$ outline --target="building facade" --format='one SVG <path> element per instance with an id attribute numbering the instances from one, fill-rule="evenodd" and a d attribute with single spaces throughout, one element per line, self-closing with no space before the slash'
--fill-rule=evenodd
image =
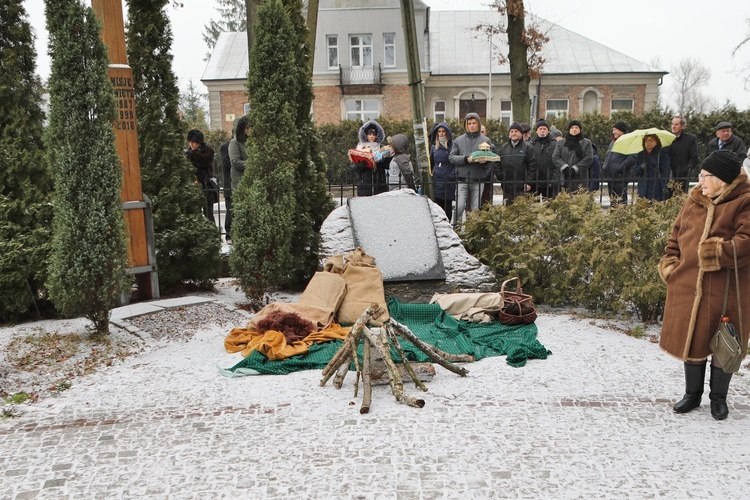
<path id="1" fill-rule="evenodd" d="M 406 119 L 412 117 L 405 48 L 399 0 L 320 0 L 313 73 L 314 102 L 312 112 L 315 123 L 322 123 L 375 118 Z M 500 64 L 498 54 L 508 53 L 504 35 L 486 36 L 481 27 L 502 24 L 505 18 L 495 11 L 431 11 L 421 0 L 414 0 L 419 52 L 427 118 L 437 121 L 462 117 L 472 110 L 484 118 L 499 119 L 508 124 L 514 119 L 510 97 L 510 72 L 507 64 Z M 629 111 L 639 114 L 657 105 L 659 84 L 666 73 L 542 19 L 528 17 L 548 38 L 541 55 L 545 61 L 540 77 L 530 83 L 531 117 L 567 116 L 574 117 L 593 112 L 609 116 L 618 111 Z M 249 111 L 245 89 L 248 62 L 246 33 L 221 33 L 201 80 L 209 90 L 211 128 L 230 130 L 233 119 Z"/>

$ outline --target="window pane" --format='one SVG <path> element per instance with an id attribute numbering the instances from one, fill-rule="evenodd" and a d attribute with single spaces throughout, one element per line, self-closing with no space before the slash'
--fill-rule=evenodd
<path id="1" fill-rule="evenodd" d="M 372 39 L 371 35 L 366 35 L 362 36 L 362 44 L 364 45 L 371 46 L 372 44 Z"/>
<path id="2" fill-rule="evenodd" d="M 363 52 L 363 65 L 369 67 L 373 66 L 372 59 L 372 47 L 366 46 L 365 45 Z"/>
<path id="3" fill-rule="evenodd" d="M 434 104 L 434 111 L 439 112 L 444 112 L 445 110 L 445 101 L 435 101 Z"/>
<path id="4" fill-rule="evenodd" d="M 391 46 L 387 46 L 386 48 L 385 46 L 385 53 L 384 62 L 385 66 L 395 66 L 395 47 Z"/>
<path id="5" fill-rule="evenodd" d="M 627 111 L 633 111 L 633 99 L 612 99 L 611 110 Z"/>
<path id="6" fill-rule="evenodd" d="M 512 101 L 508 100 L 502 100 L 500 104 L 500 109 L 503 111 L 511 111 L 512 109 Z"/>
<path id="7" fill-rule="evenodd" d="M 328 67 L 337 67 L 338 65 L 338 52 L 337 48 L 329 48 L 328 55 Z"/>
<path id="8" fill-rule="evenodd" d="M 395 34 L 391 33 L 388 33 L 384 34 L 384 39 L 386 44 L 394 44 L 395 42 Z"/>
<path id="9" fill-rule="evenodd" d="M 352 47 L 351 52 L 351 62 L 352 66 L 361 66 L 360 59 L 360 52 L 358 47 Z"/>

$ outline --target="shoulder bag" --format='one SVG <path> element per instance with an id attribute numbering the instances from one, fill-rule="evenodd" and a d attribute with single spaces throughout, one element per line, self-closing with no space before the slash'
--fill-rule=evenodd
<path id="1" fill-rule="evenodd" d="M 722 313 L 720 322 L 716 332 L 711 339 L 709 344 L 709 348 L 712 353 L 717 359 L 721 365 L 722 370 L 726 373 L 736 373 L 739 369 L 744 355 L 740 336 L 732 323 L 726 313 L 728 298 L 729 284 L 731 277 L 731 272 L 727 268 L 727 275 Z M 738 305 L 738 315 L 740 331 L 743 331 L 739 280 L 735 241 L 731 240 L 734 256 L 735 280 Z"/>

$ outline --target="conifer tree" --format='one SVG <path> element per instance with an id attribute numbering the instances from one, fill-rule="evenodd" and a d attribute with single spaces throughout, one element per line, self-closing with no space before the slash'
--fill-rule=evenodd
<path id="1" fill-rule="evenodd" d="M 326 182 L 327 167 L 322 157 L 320 141 L 315 132 L 310 113 L 314 96 L 308 61 L 310 55 L 308 45 L 308 29 L 302 14 L 302 0 L 283 0 L 287 12 L 292 22 L 297 43 L 292 44 L 295 49 L 295 73 L 289 76 L 296 81 L 297 93 L 295 127 L 299 135 L 299 147 L 296 160 L 295 182 L 297 201 L 297 221 L 294 228 L 293 247 L 292 251 L 296 258 L 293 279 L 297 285 L 305 285 L 318 266 L 318 252 L 320 240 L 319 229 L 333 208 L 333 202 L 328 194 Z"/>
<path id="2" fill-rule="evenodd" d="M 31 29 L 22 0 L 0 0 L 0 103 L 0 215 L 0 322 L 18 319 L 26 315 L 36 299 L 44 295 L 43 283 L 46 279 L 46 260 L 48 256 L 50 234 L 48 224 L 51 214 L 46 196 L 51 193 L 51 179 L 44 163 L 42 138 L 44 114 L 41 108 L 42 85 L 35 73 L 36 56 Z"/>
<path id="3" fill-rule="evenodd" d="M 127 0 L 128 10 L 127 44 L 128 60 L 133 72 L 140 161 L 143 191 L 153 202 L 154 229 L 160 285 L 166 289 L 185 281 L 209 287 L 218 276 L 221 242 L 217 227 L 200 214 L 205 199 L 199 186 L 193 184 L 196 179 L 193 167 L 184 155 L 186 126 L 179 117 L 179 91 L 172 68 L 171 44 L 173 40 L 171 27 L 165 10 L 168 0 Z"/>
<path id="4" fill-rule="evenodd" d="M 220 5 L 215 9 L 219 11 L 219 21 L 211 19 L 208 24 L 204 26 L 203 39 L 209 50 L 204 59 L 207 60 L 210 56 L 210 52 L 214 47 L 221 32 L 242 32 L 247 30 L 247 12 L 245 4 L 245 0 L 215 0 Z"/>
<path id="5" fill-rule="evenodd" d="M 295 257 L 292 253 L 295 232 L 294 227 L 299 218 L 295 197 L 295 174 L 300 141 L 296 126 L 298 90 L 298 79 L 290 76 L 297 73 L 294 44 L 295 34 L 291 22 L 279 0 L 264 0 L 258 11 L 258 29 L 251 53 L 247 87 L 249 92 L 251 133 L 247 143 L 248 158 L 245 174 L 234 194 L 234 217 L 232 236 L 234 247 L 230 260 L 234 276 L 238 277 L 246 292 L 252 296 L 261 294 L 267 286 L 282 286 L 288 284 L 295 269 Z"/>
<path id="6" fill-rule="evenodd" d="M 127 283 L 125 277 L 127 254 L 124 214 L 121 202 L 122 173 L 121 162 L 116 151 L 113 124 L 116 112 L 113 90 L 107 75 L 108 63 L 107 50 L 101 38 L 101 28 L 92 8 L 84 6 L 80 0 L 45 0 L 46 16 L 50 42 L 51 72 L 49 80 L 50 108 L 49 124 L 45 136 L 47 157 L 54 176 L 55 184 L 52 252 L 49 273 L 49 289 L 51 297 L 57 308 L 65 315 L 81 314 L 92 321 L 98 334 L 109 333 L 109 311 L 123 292 Z"/>

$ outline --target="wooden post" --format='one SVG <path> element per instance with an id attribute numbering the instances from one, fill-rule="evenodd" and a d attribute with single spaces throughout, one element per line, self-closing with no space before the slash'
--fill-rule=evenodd
<path id="1" fill-rule="evenodd" d="M 115 124 L 116 148 L 122 164 L 123 180 L 121 199 L 125 208 L 125 218 L 128 231 L 128 272 L 136 276 L 140 297 L 146 299 L 158 298 L 159 294 L 153 248 L 149 249 L 149 242 L 153 247 L 153 234 L 146 230 L 151 222 L 146 220 L 146 213 L 141 183 L 132 68 L 128 67 L 122 6 L 122 0 L 92 0 L 92 6 L 102 26 L 102 39 L 107 47 L 110 62 L 108 75 L 113 86 L 117 104 L 118 118 Z"/>
<path id="2" fill-rule="evenodd" d="M 421 73 L 416 26 L 414 4 L 413 0 L 400 0 L 401 5 L 402 23 L 405 35 L 405 42 L 408 76 L 411 100 L 413 126 L 419 173 L 423 193 L 429 197 L 433 197 L 432 183 L 428 170 L 429 145 L 425 139 L 427 133 L 423 120 L 425 115 L 424 108 L 424 84 L 421 77 Z"/>

